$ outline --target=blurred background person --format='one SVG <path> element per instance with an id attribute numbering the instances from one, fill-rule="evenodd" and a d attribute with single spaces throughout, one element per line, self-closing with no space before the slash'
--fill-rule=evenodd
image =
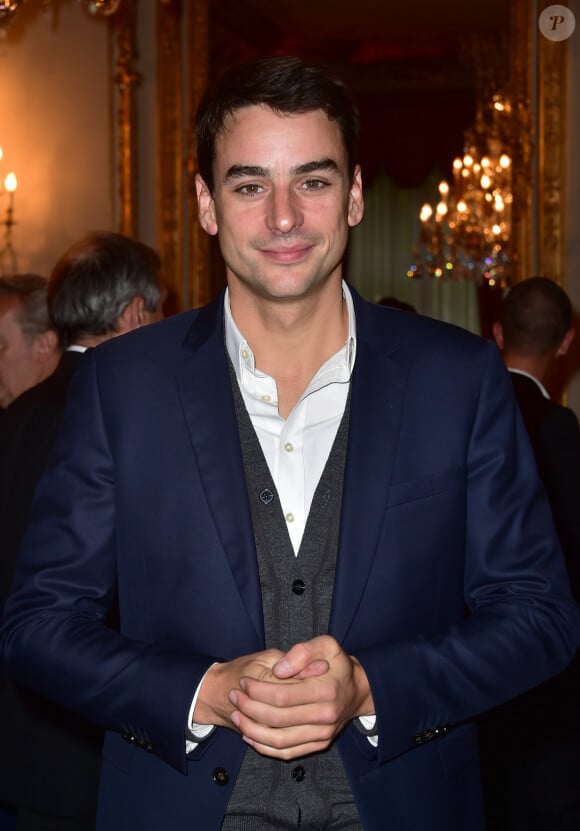
<path id="1" fill-rule="evenodd" d="M 573 411 L 551 399 L 548 390 L 559 360 L 567 354 L 575 335 L 571 302 L 565 291 L 549 278 L 534 277 L 514 285 L 503 301 L 499 320 L 493 325 L 493 333 L 510 373 L 517 399 L 532 442 L 539 470 L 550 499 L 558 533 L 565 553 L 575 597 L 580 601 L 580 514 L 578 507 L 580 492 L 580 431 L 577 418 Z"/>
<path id="2" fill-rule="evenodd" d="M 35 486 L 43 470 L 58 429 L 70 380 L 86 349 L 162 317 L 163 292 L 158 254 L 146 245 L 115 233 L 95 232 L 75 243 L 55 265 L 49 281 L 48 305 L 56 342 L 63 355 L 53 375 L 24 393 L 5 410 L 0 445 L 0 532 L 3 536 L 0 563 L 2 602 L 9 592 L 19 544 L 27 522 Z M 0 801 L 15 807 L 18 831 L 89 831 L 94 828 L 102 736 L 99 729 L 3 678 L 0 701 Z"/>
<path id="3" fill-rule="evenodd" d="M 555 831 L 580 828 L 580 658 L 578 654 L 567 670 L 534 690 L 485 715 L 480 722 L 482 770 L 489 831 Z M 504 300 L 492 331 L 511 376 L 518 403 L 532 442 L 539 471 L 549 498 L 576 599 L 580 601 L 580 430 L 574 411 L 551 400 L 548 391 L 550 379 L 560 358 L 567 353 L 574 337 L 572 305 L 565 291 L 548 278 L 534 277 L 514 285 Z"/>
<path id="4" fill-rule="evenodd" d="M 57 366 L 60 356 L 57 337 L 50 320 L 47 308 L 47 293 L 48 281 L 38 274 L 25 273 L 0 277 L 0 408 L 5 408 L 24 391 L 39 383 L 51 374 Z"/>

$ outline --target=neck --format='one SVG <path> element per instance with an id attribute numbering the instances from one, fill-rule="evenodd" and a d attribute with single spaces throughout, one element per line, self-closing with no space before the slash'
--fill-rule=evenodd
<path id="1" fill-rule="evenodd" d="M 230 299 L 232 315 L 238 327 L 248 342 L 254 354 L 257 368 L 273 377 L 277 383 L 280 415 L 286 418 L 322 364 L 334 354 L 345 344 L 348 333 L 348 311 L 342 293 L 342 283 L 338 283 L 316 296 L 288 301 L 263 303 L 259 301 L 254 303 L 230 290 Z"/>

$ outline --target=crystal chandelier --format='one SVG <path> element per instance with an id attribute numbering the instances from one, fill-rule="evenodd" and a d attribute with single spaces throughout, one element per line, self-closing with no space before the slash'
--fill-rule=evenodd
<path id="1" fill-rule="evenodd" d="M 90 14 L 95 15 L 109 16 L 115 13 L 123 0 L 79 0 L 83 6 Z M 0 0 L 0 28 L 7 26 L 12 20 L 18 10 L 27 0 Z M 51 5 L 52 0 L 41 0 L 47 8 Z"/>
<path id="2" fill-rule="evenodd" d="M 453 160 L 453 182 L 441 181 L 439 185 L 439 202 L 434 206 L 425 203 L 420 211 L 421 228 L 419 240 L 413 251 L 414 260 L 406 275 L 410 277 L 430 276 L 439 279 L 472 280 L 494 286 L 505 286 L 509 282 L 511 266 L 510 239 L 511 235 L 512 181 L 512 155 L 510 148 L 511 103 L 499 92 L 494 94 L 486 106 L 478 108 L 475 125 L 466 132 L 463 156 Z"/>

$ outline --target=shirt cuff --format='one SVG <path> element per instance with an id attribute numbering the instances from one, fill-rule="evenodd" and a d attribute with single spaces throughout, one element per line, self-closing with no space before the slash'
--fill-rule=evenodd
<path id="1" fill-rule="evenodd" d="M 357 728 L 362 734 L 366 736 L 370 744 L 374 747 L 378 747 L 378 731 L 376 725 L 376 715 L 359 716 L 355 721 Z"/>
<path id="2" fill-rule="evenodd" d="M 202 677 L 195 691 L 189 710 L 187 722 L 186 737 L 186 753 L 191 753 L 197 746 L 200 742 L 208 738 L 216 729 L 216 725 L 206 724 L 200 724 L 193 721 L 193 715 L 201 687 L 209 669 L 215 665 L 215 662 L 206 671 Z"/>

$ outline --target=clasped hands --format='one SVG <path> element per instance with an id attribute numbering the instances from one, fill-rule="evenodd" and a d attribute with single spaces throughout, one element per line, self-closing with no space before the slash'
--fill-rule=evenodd
<path id="1" fill-rule="evenodd" d="M 285 760 L 289 760 L 326 749 L 349 721 L 358 716 L 374 714 L 374 706 L 366 674 L 357 659 L 345 653 L 333 637 L 326 635 L 295 645 L 286 654 L 273 648 L 213 666 L 206 675 L 200 690 L 194 714 L 194 722 L 219 725 L 236 730 L 248 744 L 261 754 Z"/>

